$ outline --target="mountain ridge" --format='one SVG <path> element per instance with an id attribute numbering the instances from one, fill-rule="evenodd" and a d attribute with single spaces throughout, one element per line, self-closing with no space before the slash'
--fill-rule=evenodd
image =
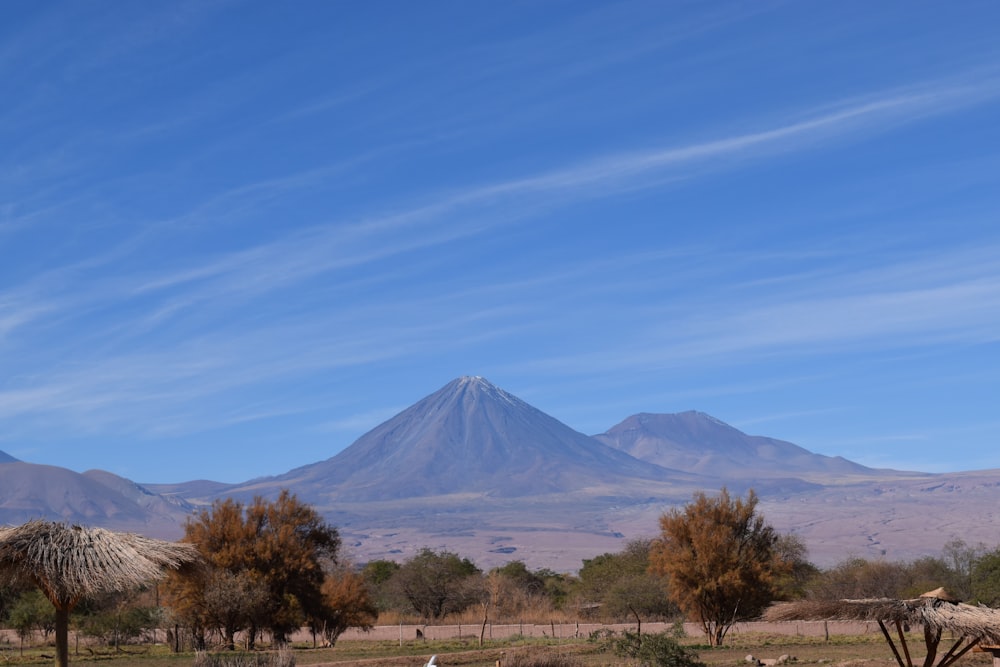
<path id="1" fill-rule="evenodd" d="M 748 435 L 708 414 L 693 411 L 671 414 L 637 413 L 597 436 L 584 435 L 480 377 L 460 377 L 379 425 L 333 457 L 283 473 L 236 484 L 199 480 L 168 484 L 137 484 L 101 470 L 82 473 L 28 463 L 0 463 L 0 521 L 22 520 L 42 515 L 176 539 L 190 513 L 228 496 L 248 502 L 254 495 L 272 497 L 287 487 L 339 529 L 352 559 L 403 559 L 425 547 L 459 552 L 486 568 L 521 559 L 531 567 L 568 571 L 578 568 L 583 559 L 621 548 L 624 539 L 654 535 L 661 513 L 688 501 L 695 492 L 712 493 L 724 486 L 734 493 L 757 490 L 765 517 L 780 531 L 797 533 L 808 544 L 811 559 L 822 566 L 850 556 L 905 558 L 934 555 L 947 540 L 957 537 L 971 542 L 995 540 L 996 507 L 1000 506 L 1000 470 L 942 474 L 872 469 L 839 457 L 819 455 L 786 441 Z M 4 475 L 11 475 L 25 485 L 21 493 Z"/>
<path id="2" fill-rule="evenodd" d="M 230 489 L 239 494 L 244 486 L 260 491 L 286 485 L 309 487 L 317 483 L 329 492 L 311 488 L 306 497 L 325 495 L 335 500 L 364 501 L 474 493 L 486 496 L 507 497 L 570 492 L 581 488 L 607 486 L 638 479 L 648 482 L 697 481 L 691 474 L 639 460 L 577 431 L 478 376 L 465 376 L 451 382 L 369 431 L 341 452 L 327 460 L 296 468 L 282 475 L 252 481 Z"/>
<path id="3" fill-rule="evenodd" d="M 630 416 L 604 433 L 593 436 L 598 440 L 638 458 L 662 465 L 668 462 L 686 471 L 725 477 L 753 470 L 758 477 L 787 477 L 791 473 L 804 473 L 811 476 L 832 474 L 869 476 L 903 471 L 876 470 L 840 457 L 831 457 L 815 453 L 789 442 L 767 437 L 750 435 L 706 413 L 692 410 L 678 413 L 639 413 Z"/>
<path id="4" fill-rule="evenodd" d="M 33 519 L 43 519 L 114 527 L 121 530 L 143 533 L 153 537 L 177 537 L 179 523 L 190 513 L 192 506 L 181 499 L 167 500 L 131 481 L 106 471 L 90 471 L 78 473 L 62 467 L 16 461 L 0 464 L 0 523 L 17 524 Z"/>

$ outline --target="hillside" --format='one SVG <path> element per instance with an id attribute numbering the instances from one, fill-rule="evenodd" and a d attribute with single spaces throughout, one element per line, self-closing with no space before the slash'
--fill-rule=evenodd
<path id="1" fill-rule="evenodd" d="M 832 477 L 871 476 L 883 475 L 888 471 L 877 471 L 842 458 L 819 455 L 791 443 L 766 437 L 748 435 L 709 415 L 694 410 L 675 414 L 656 414 L 642 413 L 631 416 L 602 434 L 594 436 L 597 440 L 642 460 L 716 478 L 767 478 L 796 476 L 802 478 L 827 480 Z"/>
<path id="2" fill-rule="evenodd" d="M 480 377 L 464 377 L 453 381 L 377 427 L 331 459 L 233 488 L 231 492 L 273 493 L 285 486 L 316 502 L 370 502 L 473 494 L 490 498 L 511 498 L 596 491 L 618 493 L 614 490 L 634 483 L 687 486 L 705 483 L 696 476 L 640 460 L 574 430 Z"/>
<path id="3" fill-rule="evenodd" d="M 0 524 L 18 524 L 37 518 L 108 527 L 119 530 L 138 532 L 151 536 L 174 539 L 180 536 L 182 523 L 193 507 L 181 499 L 167 500 L 156 495 L 128 480 L 104 471 L 92 471 L 82 474 L 60 467 L 19 462 L 0 463 Z"/>

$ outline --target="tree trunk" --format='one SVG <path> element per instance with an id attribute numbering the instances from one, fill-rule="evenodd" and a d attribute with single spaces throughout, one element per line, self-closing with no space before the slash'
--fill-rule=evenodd
<path id="1" fill-rule="evenodd" d="M 939 629 L 935 632 L 925 625 L 924 630 L 924 634 L 926 649 L 926 656 L 924 662 L 924 667 L 933 667 L 941 637 L 941 630 Z"/>
<path id="2" fill-rule="evenodd" d="M 636 633 L 639 639 L 641 645 L 641 634 L 642 636 L 641 627 L 641 618 L 639 614 L 635 609 L 630 607 L 629 609 L 635 617 L 636 621 L 636 626 L 637 628 Z"/>
<path id="3" fill-rule="evenodd" d="M 55 611 L 55 633 L 56 655 L 55 663 L 57 667 L 68 667 L 68 627 L 69 613 L 68 609 L 57 607 Z"/>
<path id="4" fill-rule="evenodd" d="M 711 645 L 717 647 L 721 647 L 726 632 L 726 628 L 721 624 L 717 624 L 714 629 L 712 637 Z"/>
<path id="5" fill-rule="evenodd" d="M 484 638 L 489 616 L 488 613 L 489 607 L 489 603 L 485 603 L 483 606 L 483 619 L 479 636 L 479 645 L 481 648 L 484 644 Z"/>

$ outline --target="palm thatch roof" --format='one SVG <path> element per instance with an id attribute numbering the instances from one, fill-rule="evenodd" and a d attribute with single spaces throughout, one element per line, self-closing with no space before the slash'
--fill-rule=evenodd
<path id="1" fill-rule="evenodd" d="M 17 527 L 0 528 L 0 577 L 9 581 L 27 581 L 36 584 L 55 607 L 56 666 L 68 667 L 68 614 L 82 597 L 102 592 L 125 591 L 160 577 L 165 568 L 176 569 L 201 561 L 197 550 L 190 544 L 172 543 L 128 533 L 118 533 L 99 528 L 90 528 L 40 520 L 35 520 Z"/>
<path id="2" fill-rule="evenodd" d="M 922 626 L 935 632 L 940 631 L 952 632 L 992 643 L 1000 643 L 1000 610 L 950 601 L 934 597 L 920 597 L 908 600 L 878 599 L 790 602 L 774 605 L 765 612 L 764 619 L 771 621 L 807 620 L 846 620 L 866 622 L 880 622 L 914 627 Z"/>
<path id="3" fill-rule="evenodd" d="M 944 589 L 937 589 L 914 599 L 899 600 L 882 598 L 878 599 L 820 601 L 816 600 L 781 603 L 772 606 L 764 613 L 764 619 L 770 621 L 815 620 L 846 620 L 877 623 L 890 647 L 900 667 L 913 667 L 904 632 L 912 627 L 922 627 L 927 653 L 923 667 L 934 667 L 939 643 L 944 631 L 959 637 L 955 643 L 936 664 L 936 667 L 948 667 L 977 644 L 1000 644 L 1000 610 L 961 603 Z M 894 642 L 886 626 L 896 626 L 899 648 Z"/>
<path id="4" fill-rule="evenodd" d="M 99 528 L 75 526 L 54 522 L 35 520 L 17 527 L 0 528 L 0 575 L 9 580 L 29 581 L 35 583 L 57 607 L 64 606 L 72 607 L 81 598 L 100 592 L 125 591 L 160 577 L 164 569 L 177 569 L 200 560 L 193 545 L 167 542 L 129 533 L 118 533 Z"/>

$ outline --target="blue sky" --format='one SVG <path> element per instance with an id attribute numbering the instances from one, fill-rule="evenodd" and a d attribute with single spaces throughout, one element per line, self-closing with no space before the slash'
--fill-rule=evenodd
<path id="1" fill-rule="evenodd" d="M 236 482 L 329 458 L 371 428 L 460 375 L 481 375 L 579 430 L 599 434 L 633 413 L 702 410 L 742 429 L 875 466 L 942 471 L 1000 467 L 1000 45 L 996 2 L 486 2 L 47 2 L 16 0 L 0 5 L 0 436 L 0 449 L 25 460 L 83 470 L 100 467 L 145 483 L 207 478 Z"/>

